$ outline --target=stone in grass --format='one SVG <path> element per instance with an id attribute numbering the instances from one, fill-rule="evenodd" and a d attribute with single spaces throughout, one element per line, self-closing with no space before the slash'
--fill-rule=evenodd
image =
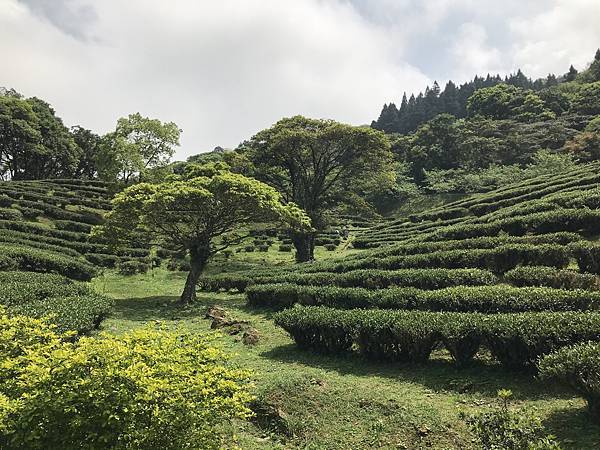
<path id="1" fill-rule="evenodd" d="M 245 330 L 242 338 L 242 342 L 246 345 L 252 346 L 257 344 L 259 340 L 260 336 L 258 331 L 254 328 L 250 327 Z"/>

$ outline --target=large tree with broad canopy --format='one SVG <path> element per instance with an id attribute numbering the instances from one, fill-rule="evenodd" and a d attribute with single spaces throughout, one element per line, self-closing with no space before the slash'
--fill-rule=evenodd
<path id="1" fill-rule="evenodd" d="M 377 180 L 378 184 L 393 183 L 395 179 L 395 168 L 389 142 L 384 133 L 365 126 L 356 127 L 329 120 L 318 120 L 296 116 L 282 119 L 270 128 L 262 131 L 240 145 L 236 151 L 238 158 L 233 164 L 239 170 L 269 184 L 280 192 L 285 202 L 293 202 L 302 208 L 310 218 L 313 226 L 317 230 L 324 227 L 326 212 L 337 205 L 355 198 L 363 192 L 365 185 Z M 312 260 L 314 256 L 314 230 L 292 232 L 292 238 L 296 251 L 296 259 L 300 262 Z"/>
<path id="2" fill-rule="evenodd" d="M 245 237 L 239 233 L 240 227 L 250 223 L 278 221 L 293 229 L 310 230 L 310 221 L 295 204 L 283 204 L 279 192 L 259 181 L 218 169 L 209 176 L 185 177 L 157 184 L 142 183 L 131 186 L 115 196 L 112 211 L 107 214 L 106 223 L 95 230 L 95 234 L 108 238 L 115 244 L 126 242 L 131 236 L 141 232 L 147 235 L 155 242 L 189 252 L 190 269 L 181 298 L 182 303 L 187 304 L 195 299 L 197 283 L 204 268 L 211 256 Z"/>

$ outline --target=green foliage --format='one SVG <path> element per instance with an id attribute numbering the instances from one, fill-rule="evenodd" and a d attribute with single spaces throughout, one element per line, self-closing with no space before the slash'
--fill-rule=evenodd
<path id="1" fill-rule="evenodd" d="M 600 290 L 600 277 L 590 274 L 582 274 L 572 270 L 563 270 L 550 267 L 539 267 L 532 266 L 528 267 L 518 267 L 504 274 L 504 280 L 516 286 L 546 286 L 561 289 L 573 289 Z"/>
<path id="2" fill-rule="evenodd" d="M 554 113 L 547 109 L 545 103 L 535 93 L 507 84 L 498 84 L 496 86 L 477 90 L 469 99 L 467 103 L 467 111 L 470 116 L 475 116 L 479 115 L 495 119 L 507 119 L 512 118 L 526 122 L 530 122 L 554 118 Z"/>
<path id="3" fill-rule="evenodd" d="M 118 120 L 115 131 L 106 135 L 102 140 L 96 162 L 99 176 L 103 179 L 109 181 L 119 180 L 128 183 L 137 177 L 141 179 L 146 175 L 148 171 L 166 166 L 175 151 L 175 147 L 179 145 L 179 139 L 181 131 L 174 122 L 164 123 L 157 119 L 151 119 L 136 113 Z"/>
<path id="4" fill-rule="evenodd" d="M 582 242 L 578 243 L 574 243 L 570 244 L 570 247 L 576 257 L 580 270 L 591 273 L 600 274 L 600 243 L 594 242 Z"/>
<path id="5" fill-rule="evenodd" d="M 545 380 L 557 380 L 569 385 L 587 400 L 589 411 L 595 421 L 600 420 L 600 344 L 596 342 L 588 342 L 561 349 L 556 352 L 542 358 L 539 364 L 540 377 Z"/>
<path id="6" fill-rule="evenodd" d="M 131 275 L 143 273 L 146 273 L 150 268 L 148 263 L 139 261 L 127 260 L 129 261 L 123 261 L 118 264 L 118 272 L 123 275 Z"/>
<path id="7" fill-rule="evenodd" d="M 553 435 L 547 435 L 539 418 L 524 410 L 513 410 L 509 408 L 508 401 L 512 394 L 510 390 L 499 390 L 498 395 L 501 405 L 491 411 L 465 417 L 466 421 L 474 432 L 482 449 L 487 450 L 561 450 Z"/>
<path id="8" fill-rule="evenodd" d="M 37 98 L 24 99 L 17 96 L 5 95 L 0 95 L 0 159 L 0 176 L 8 175 L 12 180 L 23 179 L 38 179 L 65 176 L 69 176 L 75 172 L 78 160 L 81 154 L 69 131 L 55 113 L 49 104 Z"/>
<path id="9" fill-rule="evenodd" d="M 11 269 L 25 271 L 57 273 L 76 280 L 89 281 L 96 273 L 95 268 L 84 260 L 77 259 L 43 250 L 15 246 L 4 244 L 0 244 L 0 250 L 5 257 L 9 258 L 12 262 Z"/>
<path id="10" fill-rule="evenodd" d="M 64 342 L 63 337 L 42 321 L 20 317 L 9 318 L 3 314 L 0 318 L 0 412 L 3 416 L 0 438 L 3 447 L 19 449 L 100 448 L 159 448 L 172 449 L 195 448 L 222 448 L 221 424 L 235 417 L 244 418 L 251 414 L 246 405 L 251 399 L 244 386 L 248 379 L 249 373 L 224 366 L 225 354 L 213 345 L 210 338 L 193 333 L 151 326 L 117 336 L 105 334 L 98 338 L 83 338 L 75 343 Z"/>
<path id="11" fill-rule="evenodd" d="M 366 308 L 438 311 L 473 312 L 491 313 L 537 311 L 561 311 L 594 309 L 600 307 L 600 293 L 581 290 L 566 290 L 543 287 L 514 287 L 505 285 L 487 286 L 458 286 L 435 290 L 422 290 L 404 287 L 375 290 L 360 288 L 345 288 L 329 286 L 303 286 L 287 283 L 280 284 L 261 284 L 248 286 L 245 291 L 249 305 L 281 308 L 291 306 L 296 303 L 304 305 L 319 305 L 343 309 Z"/>
<path id="12" fill-rule="evenodd" d="M 272 127 L 258 133 L 237 149 L 237 160 L 231 164 L 235 169 L 263 181 L 276 189 L 286 201 L 295 203 L 306 212 L 314 228 L 324 229 L 327 212 L 334 206 L 348 202 L 356 195 L 362 196 L 365 191 L 392 186 L 396 178 L 389 142 L 384 134 L 367 127 L 355 127 L 331 121 L 310 119 L 300 116 L 280 120 Z M 305 233 L 293 236 L 298 262 L 314 259 L 314 235 Z"/>
<path id="13" fill-rule="evenodd" d="M 23 215 L 22 212 L 17 209 L 11 208 L 0 208 L 0 220 L 4 220 L 19 221 L 23 219 Z"/>
<path id="14" fill-rule="evenodd" d="M 581 114 L 596 115 L 600 115 L 600 81 L 581 85 L 578 89 L 573 99 L 572 106 L 573 110 Z"/>
<path id="15" fill-rule="evenodd" d="M 73 330 L 80 334 L 84 334 L 98 327 L 102 320 L 106 318 L 113 304 L 112 300 L 96 293 L 86 284 L 75 282 L 59 275 L 24 272 L 0 272 L 0 305 L 4 305 L 11 314 L 22 314 L 36 318 L 46 317 L 61 331 Z"/>
<path id="16" fill-rule="evenodd" d="M 114 197 L 112 210 L 106 216 L 107 222 L 102 227 L 95 230 L 95 235 L 111 241 L 115 245 L 128 241 L 134 233 L 141 233 L 158 244 L 171 248 L 187 251 L 190 256 L 190 271 L 181 299 L 183 303 L 195 300 L 196 282 L 210 257 L 242 239 L 237 233 L 240 227 L 255 222 L 278 221 L 291 228 L 303 230 L 311 229 L 309 220 L 299 208 L 292 203 L 284 205 L 278 192 L 264 183 L 241 175 L 228 172 L 219 172 L 210 178 L 200 177 L 184 180 L 178 180 L 157 184 L 142 183 L 129 187 Z"/>
<path id="17" fill-rule="evenodd" d="M 214 291 L 236 289 L 243 292 L 250 284 L 288 283 L 304 285 L 351 287 L 364 287 L 370 289 L 379 289 L 391 286 L 407 286 L 425 289 L 437 289 L 445 287 L 463 285 L 489 285 L 497 282 L 497 278 L 491 272 L 478 269 L 436 269 L 413 269 L 383 270 L 371 269 L 355 270 L 343 273 L 329 273 L 325 272 L 309 273 L 290 273 L 282 272 L 255 274 L 247 272 L 241 273 L 231 273 L 204 277 L 200 280 L 199 287 L 206 291 Z"/>
<path id="18" fill-rule="evenodd" d="M 313 306 L 296 306 L 277 313 L 274 318 L 276 324 L 286 330 L 300 347 L 319 352 L 334 353 L 355 349 L 368 357 L 387 360 L 421 362 L 426 361 L 434 348 L 442 343 L 460 366 L 468 363 L 478 351 L 480 345 L 485 345 L 495 359 L 507 368 L 517 370 L 534 369 L 539 357 L 565 346 L 600 338 L 600 315 L 595 312 L 526 312 L 488 315 L 477 313 L 371 310 L 360 309 L 344 310 Z"/>

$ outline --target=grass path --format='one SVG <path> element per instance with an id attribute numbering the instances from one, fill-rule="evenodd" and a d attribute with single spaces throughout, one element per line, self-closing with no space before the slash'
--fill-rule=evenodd
<path id="1" fill-rule="evenodd" d="M 298 351 L 289 337 L 270 321 L 271 311 L 248 309 L 242 295 L 216 294 L 200 294 L 198 302 L 185 310 L 173 304 L 182 289 L 185 274 L 155 269 L 153 273 L 129 277 L 109 273 L 93 281 L 97 290 L 117 299 L 114 313 L 103 325 L 103 330 L 118 333 L 158 320 L 204 332 L 210 331 L 210 321 L 203 318 L 209 305 L 220 305 L 233 317 L 248 321 L 261 335 L 257 345 L 250 347 L 243 344 L 240 336 L 224 334 L 218 341 L 233 355 L 232 363 L 254 370 L 257 417 L 254 422 L 234 424 L 237 443 L 244 449 L 304 448 L 308 449 L 435 448 L 473 448 L 472 437 L 460 417 L 460 413 L 470 413 L 496 405 L 496 391 L 504 388 L 513 390 L 516 405 L 534 410 L 543 420 L 548 432 L 557 436 L 564 448 L 583 449 L 600 449 L 600 429 L 587 418 L 584 401 L 562 388 L 540 383 L 525 375 L 506 372 L 482 360 L 469 369 L 456 370 L 444 354 L 435 354 L 431 362 L 423 366 L 374 363 L 350 356 L 329 357 Z"/>

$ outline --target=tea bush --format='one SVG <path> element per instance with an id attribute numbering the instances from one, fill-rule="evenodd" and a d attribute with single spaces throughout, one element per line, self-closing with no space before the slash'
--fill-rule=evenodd
<path id="1" fill-rule="evenodd" d="M 427 360 L 432 350 L 442 342 L 457 363 L 463 365 L 469 363 L 481 345 L 485 345 L 496 359 L 507 368 L 520 370 L 535 369 L 538 358 L 562 347 L 581 342 L 600 339 L 600 314 L 595 312 L 531 312 L 488 315 L 477 313 L 371 310 L 358 309 L 343 310 L 314 306 L 297 306 L 277 313 L 274 318 L 276 324 L 286 330 L 300 347 L 320 352 L 337 353 L 355 348 L 367 356 L 378 359 L 420 362 Z"/>
<path id="2" fill-rule="evenodd" d="M 542 358 L 539 363 L 540 375 L 542 379 L 558 380 L 569 385 L 573 388 L 587 400 L 589 411 L 595 421 L 600 423 L 600 342 L 589 342 L 563 348 Z"/>
<path id="3" fill-rule="evenodd" d="M 95 268 L 86 261 L 47 251 L 31 248 L 0 244 L 0 252 L 3 256 L 12 260 L 13 264 L 11 268 L 23 271 L 44 272 L 57 273 L 77 280 L 88 281 L 96 274 Z"/>
<path id="4" fill-rule="evenodd" d="M 504 280 L 516 286 L 546 286 L 561 289 L 573 289 L 600 290 L 600 276 L 589 274 L 584 274 L 571 270 L 561 270 L 550 267 L 541 267 L 530 266 L 526 267 L 518 267 L 504 274 Z"/>
<path id="5" fill-rule="evenodd" d="M 365 308 L 419 310 L 428 311 L 482 312 L 487 313 L 536 311 L 563 311 L 597 309 L 600 305 L 600 293 L 581 290 L 566 290 L 543 287 L 530 287 L 518 288 L 505 285 L 485 286 L 458 286 L 435 290 L 422 290 L 414 288 L 390 288 L 378 290 L 372 290 L 361 288 L 345 288 L 330 286 L 304 286 L 289 283 L 285 284 L 262 284 L 248 286 L 245 291 L 249 305 L 285 308 L 297 303 L 304 305 L 323 305 L 342 309 Z"/>
<path id="6" fill-rule="evenodd" d="M 600 274 L 600 243 L 594 242 L 582 242 L 570 244 L 570 247 L 576 258 L 581 271 L 597 274 Z"/>

